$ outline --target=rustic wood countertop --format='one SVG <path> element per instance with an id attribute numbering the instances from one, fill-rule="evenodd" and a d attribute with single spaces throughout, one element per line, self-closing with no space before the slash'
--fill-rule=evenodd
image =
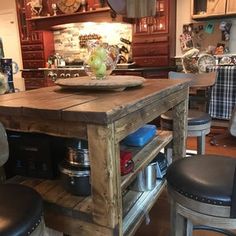
<path id="1" fill-rule="evenodd" d="M 128 179 L 120 178 L 120 141 L 129 134 L 171 108 L 174 110 L 173 139 L 173 154 L 175 158 L 185 155 L 185 146 L 186 134 L 189 81 L 185 80 L 171 80 L 161 79 L 159 80 L 146 80 L 142 87 L 132 88 L 120 92 L 108 91 L 87 91 L 63 90 L 56 86 L 0 96 L 0 120 L 7 129 L 28 132 L 39 132 L 59 136 L 82 138 L 88 140 L 91 169 L 91 181 L 92 195 L 88 199 L 72 196 L 76 200 L 80 199 L 80 207 L 72 204 L 68 204 L 68 196 L 62 201 L 62 196 L 57 203 L 52 195 L 46 196 L 41 188 L 36 189 L 43 194 L 45 201 L 59 208 L 62 202 L 67 204 L 62 207 L 59 215 L 51 211 L 53 207 L 47 208 L 45 217 L 47 224 L 56 229 L 70 235 L 102 235 L 132 235 L 140 221 L 140 217 L 128 220 L 122 216 L 125 211 L 122 201 L 122 192 L 135 177 L 140 170 L 145 167 L 166 144 L 172 140 L 172 134 L 159 135 L 153 142 L 138 153 L 137 161 L 134 173 L 129 174 Z M 157 199 L 158 191 L 154 191 L 146 208 L 150 209 L 153 203 Z M 86 211 L 86 217 L 82 217 L 85 213 L 77 213 L 88 205 L 81 205 L 81 201 L 90 204 Z M 143 155 L 147 156 L 147 160 L 141 160 Z M 51 185 L 45 187 L 45 181 L 43 187 L 49 190 Z M 127 228 L 123 228 L 125 220 Z"/>

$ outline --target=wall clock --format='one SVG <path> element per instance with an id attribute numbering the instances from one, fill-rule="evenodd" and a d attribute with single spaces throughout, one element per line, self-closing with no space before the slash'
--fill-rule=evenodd
<path id="1" fill-rule="evenodd" d="M 75 12 L 79 9 L 81 2 L 81 0 L 58 0 L 57 3 L 58 8 L 64 13 L 66 14 L 70 14 Z"/>
<path id="2" fill-rule="evenodd" d="M 197 63 L 199 71 L 200 72 L 206 72 L 207 67 L 215 66 L 216 64 L 216 62 L 214 56 L 208 54 L 204 54 L 200 56 L 199 57 Z"/>

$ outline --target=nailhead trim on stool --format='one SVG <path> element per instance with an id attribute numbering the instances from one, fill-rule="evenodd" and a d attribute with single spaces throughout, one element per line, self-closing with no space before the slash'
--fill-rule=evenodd
<path id="1" fill-rule="evenodd" d="M 29 187 L 18 184 L 0 184 L 0 218 L 5 220 L 0 222 L 0 235 L 11 236 L 15 235 L 20 236 L 30 235 L 37 227 L 40 223 L 42 218 L 43 206 L 43 202 L 41 196 L 33 189 Z"/>
<path id="2" fill-rule="evenodd" d="M 185 230 L 188 230 L 188 236 L 192 235 L 192 223 L 204 225 L 211 230 L 217 231 L 217 228 L 223 228 L 221 231 L 225 233 L 227 229 L 236 229 L 236 216 L 235 211 L 236 191 L 235 182 L 236 177 L 235 173 L 236 163 L 236 158 L 213 155 L 195 155 L 197 156 L 181 158 L 173 162 L 168 168 L 166 176 L 168 189 L 171 201 L 171 209 L 172 215 L 171 219 L 172 235 L 184 235 Z M 175 226 L 179 219 L 182 223 L 181 226 Z M 188 220 L 183 222 L 181 216 Z M 228 235 L 235 235 L 233 234 L 227 234 Z"/>
<path id="3" fill-rule="evenodd" d="M 231 197 L 233 185 L 233 179 L 235 168 L 236 163 L 236 159 L 227 157 L 212 155 L 197 155 L 191 158 L 183 158 L 178 160 L 168 167 L 167 176 L 168 185 L 180 193 L 184 193 L 185 196 L 190 198 L 191 194 L 197 201 L 207 202 L 211 204 L 217 204 L 227 206 L 231 206 Z"/>

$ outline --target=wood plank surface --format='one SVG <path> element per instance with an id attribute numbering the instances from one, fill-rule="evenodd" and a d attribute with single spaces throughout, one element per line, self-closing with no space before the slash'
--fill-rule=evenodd
<path id="1" fill-rule="evenodd" d="M 64 110 L 62 115 L 63 119 L 69 121 L 78 120 L 86 122 L 94 122 L 102 124 L 107 123 L 111 123 L 120 118 L 130 113 L 138 110 L 148 105 L 153 102 L 163 98 L 188 86 L 190 81 L 186 80 L 161 80 L 152 81 L 154 80 L 146 80 L 141 88 L 131 89 L 121 92 L 106 94 L 102 97 L 96 100 L 66 109 Z"/>
<path id="2" fill-rule="evenodd" d="M 151 105 L 147 106 L 145 106 L 137 111 L 131 113 L 131 112 L 125 116 L 121 118 L 116 122 L 115 123 L 116 137 L 116 141 L 118 142 L 122 140 L 124 138 L 130 133 L 136 130 L 143 124 L 145 124 L 151 121 L 174 106 L 178 104 L 182 101 L 183 101 L 186 96 L 188 96 L 188 90 L 187 88 L 184 90 L 178 91 L 169 95 L 166 95 L 166 97 L 155 100 Z"/>
<path id="3" fill-rule="evenodd" d="M 120 180 L 120 166 L 118 150 L 117 145 L 114 141 L 114 125 L 103 126 L 93 125 L 89 125 L 88 128 L 89 150 L 90 154 L 91 174 L 91 184 L 93 200 L 93 217 L 95 222 L 101 225 L 108 226 L 114 228 L 118 223 L 121 218 L 121 209 L 122 203 L 121 203 Z"/>
<path id="4" fill-rule="evenodd" d="M 28 92 L 20 92 L 16 94 L 8 94 L 0 97 L 0 114 L 5 115 L 14 115 L 44 119 L 62 120 L 69 121 L 76 121 L 89 122 L 101 124 L 110 123 L 122 116 L 139 109 L 153 102 L 153 100 L 164 98 L 166 96 L 183 88 L 188 86 L 189 81 L 183 80 L 163 80 L 147 80 L 141 88 L 128 89 L 121 92 L 109 92 L 107 91 L 97 92 L 87 91 L 89 92 L 66 91 L 61 91 L 57 86 L 51 87 L 48 89 L 40 89 Z"/>
<path id="5" fill-rule="evenodd" d="M 79 122 L 68 122 L 57 120 L 46 120 L 48 119 L 43 120 L 39 118 L 33 118 L 21 116 L 6 115 L 0 114 L 1 118 L 0 119 L 2 124 L 8 129 L 16 131 L 30 132 L 34 132 L 43 133 L 56 136 L 77 138 L 86 139 L 87 139 L 87 128 L 85 123 Z M 47 117 L 46 115 L 45 118 Z"/>

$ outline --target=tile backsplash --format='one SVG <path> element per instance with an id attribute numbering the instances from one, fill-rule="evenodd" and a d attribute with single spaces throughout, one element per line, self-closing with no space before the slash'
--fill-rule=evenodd
<path id="1" fill-rule="evenodd" d="M 83 60 L 87 53 L 86 45 L 86 41 L 92 39 L 100 39 L 104 42 L 106 42 L 112 45 L 117 45 L 121 48 L 123 44 L 130 52 L 130 46 L 125 44 L 120 41 L 120 38 L 124 38 L 132 41 L 132 24 L 110 23 L 76 23 L 74 24 L 63 25 L 59 27 L 54 32 L 54 36 L 55 52 L 62 56 L 65 59 L 71 59 L 69 60 L 79 59 Z M 125 57 L 127 57 L 130 55 L 126 54 Z"/>

